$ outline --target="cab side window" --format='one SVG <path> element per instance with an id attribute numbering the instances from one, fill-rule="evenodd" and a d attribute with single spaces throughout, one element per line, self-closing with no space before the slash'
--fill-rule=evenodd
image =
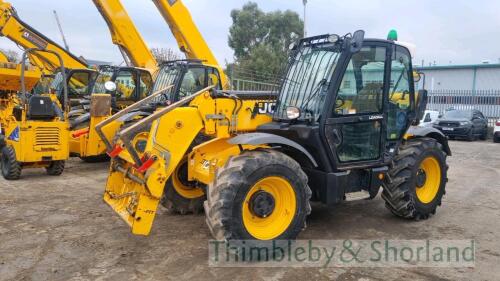
<path id="1" fill-rule="evenodd" d="M 348 115 L 359 114 L 378 113 L 382 111 L 383 97 L 384 75 L 386 56 L 386 47 L 364 47 L 360 52 L 353 54 L 345 73 L 339 90 L 337 95 L 335 113 L 337 115 Z"/>
<path id="2" fill-rule="evenodd" d="M 134 73 L 130 71 L 120 71 L 116 77 L 115 82 L 117 86 L 116 95 L 117 100 L 122 100 L 122 101 L 126 100 L 130 100 L 134 98 L 135 89 L 136 87 L 136 83 L 134 77 Z"/>
<path id="3" fill-rule="evenodd" d="M 411 88 L 413 79 L 410 67 L 411 63 L 411 56 L 407 49 L 400 46 L 395 46 L 391 61 L 391 77 L 388 101 L 387 140 L 398 140 L 404 132 L 407 126 L 407 121 L 408 115 L 411 110 Z"/>
<path id="4" fill-rule="evenodd" d="M 151 75 L 147 72 L 142 72 L 140 76 L 140 99 L 142 99 L 146 97 L 150 91 L 153 84 L 152 78 Z"/>
<path id="5" fill-rule="evenodd" d="M 185 74 L 181 83 L 179 94 L 179 99 L 189 96 L 197 92 L 205 87 L 206 83 L 206 72 L 204 68 L 190 68 Z"/>
<path id="6" fill-rule="evenodd" d="M 72 96 L 77 96 L 75 97 L 82 96 L 88 94 L 88 88 L 91 77 L 91 74 L 87 72 L 77 72 L 72 75 L 69 80 L 68 87 L 69 95 Z"/>

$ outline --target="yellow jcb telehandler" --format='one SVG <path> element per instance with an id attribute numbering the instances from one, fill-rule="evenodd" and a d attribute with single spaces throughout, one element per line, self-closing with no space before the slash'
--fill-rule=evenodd
<path id="1" fill-rule="evenodd" d="M 447 177 L 446 159 L 451 153 L 446 137 L 434 128 L 415 128 L 426 109 L 427 91 L 415 93 L 411 54 L 407 46 L 394 40 L 364 39 L 364 31 L 358 31 L 350 35 L 322 35 L 303 39 L 292 45 L 289 63 L 277 94 L 217 91 L 211 85 L 160 110 L 120 132 L 112 143 L 112 160 L 103 200 L 128 223 L 134 234 L 146 235 L 150 232 L 157 208 L 167 184 L 179 167 L 185 167 L 186 179 L 201 185 L 185 186 L 187 192 L 207 195 L 204 205 L 207 225 L 217 240 L 248 240 L 247 246 L 263 240 L 293 240 L 305 227 L 306 217 L 311 212 L 310 201 L 318 201 L 330 205 L 347 200 L 373 199 L 382 190 L 382 196 L 389 210 L 397 216 L 409 219 L 426 219 L 435 213 L 445 192 Z M 138 133 L 150 127 L 147 140 L 139 145 L 135 138 Z M 212 138 L 188 150 L 199 133 Z"/>

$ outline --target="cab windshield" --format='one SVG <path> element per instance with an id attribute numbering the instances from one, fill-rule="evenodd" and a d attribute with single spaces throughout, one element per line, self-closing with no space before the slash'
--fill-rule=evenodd
<path id="1" fill-rule="evenodd" d="M 164 91 L 167 87 L 171 85 L 175 85 L 180 74 L 181 69 L 177 66 L 173 65 L 165 65 L 159 70 L 158 74 L 154 83 L 152 93 L 155 93 L 159 91 Z M 168 94 L 172 92 L 172 91 L 175 87 L 174 87 L 164 93 Z"/>
<path id="2" fill-rule="evenodd" d="M 291 106 L 299 108 L 301 113 L 299 119 L 309 119 L 318 120 L 326 95 L 328 87 L 339 58 L 341 52 L 341 48 L 335 44 L 327 43 L 329 44 L 313 45 L 303 47 L 297 51 L 290 64 L 288 69 L 280 91 L 275 118 L 286 119 L 286 109 Z"/>
<path id="3" fill-rule="evenodd" d="M 92 91 L 93 94 L 99 94 L 106 93 L 106 89 L 105 89 L 104 85 L 107 81 L 111 81 L 112 77 L 114 73 L 112 70 L 101 70 L 98 75 L 97 77 L 93 88 Z"/>

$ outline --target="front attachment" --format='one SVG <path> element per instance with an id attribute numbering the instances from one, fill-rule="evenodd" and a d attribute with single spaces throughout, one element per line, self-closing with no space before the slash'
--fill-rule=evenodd
<path id="1" fill-rule="evenodd" d="M 112 159 L 110 171 L 104 196 L 104 200 L 130 225 L 134 234 L 143 235 L 149 234 L 164 187 L 167 180 L 183 158 L 192 142 L 203 126 L 198 110 L 190 107 L 177 108 L 161 117 L 152 123 L 147 142 L 139 164 L 130 156 L 128 148 L 118 152 L 118 156 Z M 138 142 L 132 141 L 130 147 L 138 148 Z M 121 145 L 120 141 L 117 146 Z"/>

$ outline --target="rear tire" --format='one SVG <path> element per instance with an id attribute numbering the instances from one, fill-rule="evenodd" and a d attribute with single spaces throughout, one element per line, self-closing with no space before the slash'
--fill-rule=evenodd
<path id="1" fill-rule="evenodd" d="M 494 135 L 493 140 L 495 143 L 499 143 L 500 141 L 500 136 L 495 136 Z"/>
<path id="2" fill-rule="evenodd" d="M 256 244 L 260 241 L 295 239 L 306 226 L 306 217 L 310 214 L 311 210 L 309 201 L 312 193 L 307 183 L 307 177 L 297 162 L 288 156 L 280 152 L 272 150 L 259 150 L 257 151 L 248 151 L 236 156 L 231 157 L 224 166 L 217 171 L 216 178 L 208 187 L 208 197 L 204 204 L 207 224 L 214 238 L 221 241 L 238 240 L 249 240 L 246 244 Z M 273 202 L 271 212 L 264 215 L 255 213 L 261 206 L 262 201 L 256 201 L 257 196 L 253 196 L 259 192 L 270 194 Z M 257 207 L 251 207 L 251 203 L 256 204 Z M 254 212 L 249 216 L 250 208 Z"/>
<path id="3" fill-rule="evenodd" d="M 196 214 L 200 213 L 203 209 L 203 203 L 206 199 L 204 188 L 206 187 L 202 184 L 197 182 L 191 182 L 187 180 L 187 157 L 184 157 L 172 174 L 167 182 L 166 181 L 164 194 L 160 202 L 167 210 L 170 214 L 179 214 L 183 215 L 191 213 Z"/>
<path id="4" fill-rule="evenodd" d="M 52 161 L 49 165 L 49 166 L 45 168 L 48 175 L 54 176 L 58 176 L 62 174 L 64 170 L 65 166 L 65 161 L 59 160 L 57 161 Z"/>
<path id="5" fill-rule="evenodd" d="M 398 153 L 394 159 L 387 176 L 384 179 L 382 197 L 386 203 L 386 207 L 395 215 L 403 218 L 419 220 L 428 218 L 436 212 L 437 207 L 441 205 L 441 200 L 445 193 L 445 188 L 447 180 L 447 173 L 448 167 L 446 163 L 446 155 L 441 144 L 434 139 L 430 138 L 419 138 L 410 140 L 401 146 Z M 436 169 L 427 169 L 427 163 L 434 163 L 430 165 Z M 429 192 L 425 193 L 423 188 L 430 188 Z"/>
<path id="6" fill-rule="evenodd" d="M 20 178 L 21 173 L 22 169 L 21 164 L 17 161 L 15 151 L 11 146 L 5 145 L 1 150 L 1 168 L 3 177 L 7 180 L 16 180 Z"/>

